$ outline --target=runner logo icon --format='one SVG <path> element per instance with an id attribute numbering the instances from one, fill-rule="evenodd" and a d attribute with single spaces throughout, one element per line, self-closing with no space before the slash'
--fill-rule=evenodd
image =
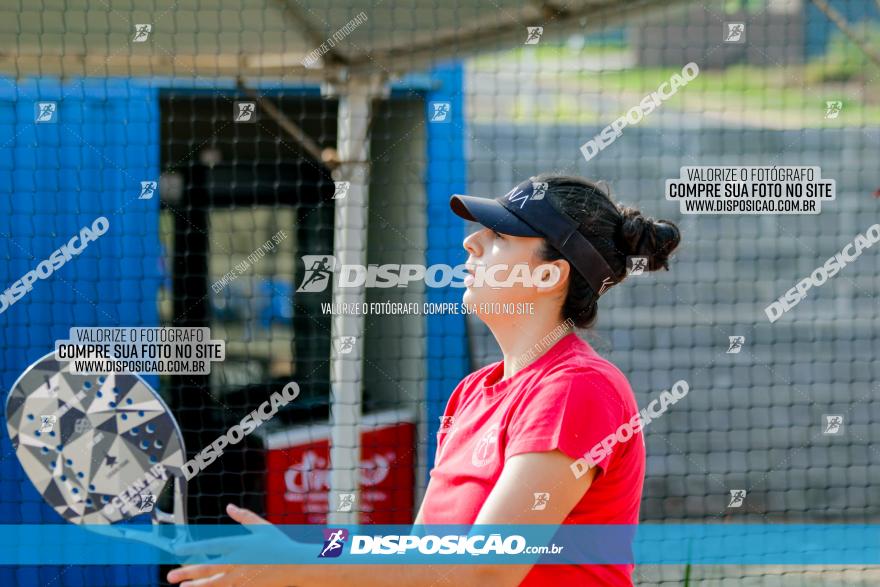
<path id="1" fill-rule="evenodd" d="M 325 541 L 321 552 L 317 558 L 332 558 L 339 557 L 342 553 L 345 541 L 348 539 L 349 533 L 347 529 L 331 529 L 329 528 L 324 530 Z"/>

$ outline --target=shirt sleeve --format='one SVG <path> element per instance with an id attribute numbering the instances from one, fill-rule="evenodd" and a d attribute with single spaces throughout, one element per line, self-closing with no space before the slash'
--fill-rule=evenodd
<path id="1" fill-rule="evenodd" d="M 574 459 L 585 458 L 595 446 L 600 445 L 605 438 L 615 435 L 619 426 L 625 422 L 625 406 L 620 393 L 607 378 L 597 371 L 588 367 L 562 371 L 544 380 L 531 391 L 514 411 L 507 429 L 505 460 L 518 454 L 558 450 Z M 595 463 L 603 472 L 607 471 L 613 459 L 613 448 Z"/>

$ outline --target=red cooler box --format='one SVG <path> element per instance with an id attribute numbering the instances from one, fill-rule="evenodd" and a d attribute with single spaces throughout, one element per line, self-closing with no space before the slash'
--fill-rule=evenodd
<path id="1" fill-rule="evenodd" d="M 413 521 L 415 446 L 415 426 L 410 412 L 390 411 L 365 416 L 362 420 L 359 504 L 354 507 L 360 511 L 360 524 L 407 524 Z M 266 483 L 268 520 L 278 524 L 326 524 L 329 494 L 329 445 L 330 427 L 326 424 L 313 424 L 274 433 L 267 438 L 267 474 Z"/>

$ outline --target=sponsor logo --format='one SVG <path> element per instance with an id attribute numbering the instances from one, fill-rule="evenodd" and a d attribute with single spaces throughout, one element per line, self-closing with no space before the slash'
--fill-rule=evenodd
<path id="1" fill-rule="evenodd" d="M 515 203 L 519 201 L 521 210 L 527 202 L 535 200 L 543 200 L 549 185 L 547 182 L 539 182 L 531 181 L 532 189 L 530 191 L 514 188 L 505 196 L 509 201 Z"/>
<path id="2" fill-rule="evenodd" d="M 82 434 L 92 429 L 91 423 L 87 417 L 80 417 L 75 422 L 75 430 L 76 434 Z"/>
<path id="3" fill-rule="evenodd" d="M 610 287 L 614 285 L 613 278 L 609 277 L 604 278 L 599 290 L 598 293 L 599 296 L 603 295 Z"/>
<path id="4" fill-rule="evenodd" d="M 121 461 L 119 461 L 118 457 L 107 453 L 104 458 L 104 466 L 108 468 L 104 474 L 107 477 L 113 477 L 129 463 L 128 459 Z"/>
<path id="5" fill-rule="evenodd" d="M 329 461 L 312 451 L 306 451 L 299 463 L 294 464 L 285 471 L 284 478 L 286 491 L 284 500 L 294 502 L 301 501 L 302 495 L 312 492 L 325 492 L 329 490 Z M 362 487 L 371 487 L 381 484 L 387 477 L 390 471 L 391 464 L 398 458 L 394 451 L 383 454 L 376 453 L 371 458 L 359 461 L 359 482 Z"/>
<path id="6" fill-rule="evenodd" d="M 498 423 L 494 423 L 476 442 L 472 454 L 471 464 L 476 467 L 482 467 L 488 464 L 494 458 L 497 453 L 498 443 L 498 438 L 500 427 Z"/>
<path id="7" fill-rule="evenodd" d="M 344 529 L 328 529 L 324 530 L 325 541 L 318 558 L 334 558 L 338 557 L 342 554 L 344 545 L 349 536 L 348 530 Z"/>

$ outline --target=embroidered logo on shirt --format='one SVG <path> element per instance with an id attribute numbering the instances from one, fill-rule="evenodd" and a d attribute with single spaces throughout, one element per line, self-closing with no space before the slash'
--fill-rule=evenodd
<path id="1" fill-rule="evenodd" d="M 493 458 L 497 450 L 498 444 L 499 424 L 497 423 L 491 426 L 479 439 L 476 443 L 472 455 L 472 465 L 476 467 L 482 467 L 488 464 Z"/>

